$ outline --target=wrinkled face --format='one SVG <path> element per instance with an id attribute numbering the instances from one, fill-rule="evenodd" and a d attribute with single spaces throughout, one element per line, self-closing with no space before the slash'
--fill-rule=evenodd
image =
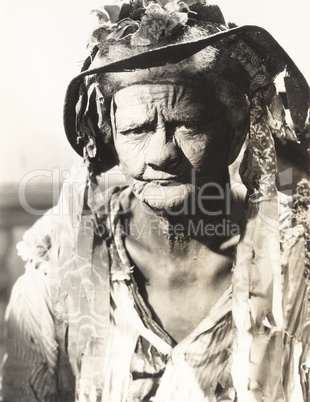
<path id="1" fill-rule="evenodd" d="M 221 182 L 225 177 L 227 170 L 231 131 L 221 109 L 212 94 L 204 92 L 192 87 L 167 83 L 169 84 L 142 84 L 129 86 L 118 91 L 113 97 L 111 116 L 115 146 L 121 166 L 133 191 L 137 198 L 145 202 L 153 209 L 173 209 L 182 204 L 186 198 L 207 183 L 214 182 Z"/>

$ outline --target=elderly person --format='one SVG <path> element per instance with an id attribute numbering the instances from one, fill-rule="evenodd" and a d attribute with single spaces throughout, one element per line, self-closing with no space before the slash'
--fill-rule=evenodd
<path id="1" fill-rule="evenodd" d="M 8 351 L 4 369 L 4 393 L 7 401 L 158 401 L 287 401 L 308 400 L 308 322 L 309 318 L 307 279 L 309 262 L 307 229 L 309 225 L 307 206 L 310 185 L 304 180 L 298 187 L 292 210 L 278 195 L 276 184 L 276 159 L 273 135 L 285 141 L 298 141 L 294 131 L 286 125 L 283 105 L 273 83 L 274 77 L 287 68 L 286 87 L 292 119 L 301 132 L 305 128 L 309 103 L 309 87 L 291 59 L 266 31 L 257 27 L 238 27 L 227 25 L 218 6 L 174 1 L 162 3 L 127 3 L 108 5 L 93 11 L 99 20 L 90 40 L 91 55 L 84 63 L 83 72 L 69 84 L 65 106 L 65 129 L 71 145 L 84 159 L 84 165 L 73 171 L 69 182 L 64 185 L 59 204 L 26 233 L 21 250 L 27 262 L 25 274 L 14 287 L 7 315 Z M 117 164 L 121 167 L 129 185 L 102 190 L 101 182 L 105 172 Z M 228 167 L 238 156 L 245 141 L 246 145 L 240 171 L 245 186 L 230 183 Z"/>

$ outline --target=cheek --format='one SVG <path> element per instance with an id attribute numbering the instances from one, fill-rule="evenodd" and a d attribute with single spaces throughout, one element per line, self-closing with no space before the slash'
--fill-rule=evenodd
<path id="1" fill-rule="evenodd" d="M 131 139 L 128 136 L 116 135 L 114 139 L 115 147 L 120 163 L 121 167 L 125 174 L 135 177 L 140 176 L 143 172 L 145 168 L 145 160 L 143 151 L 143 142 Z"/>
<path id="2" fill-rule="evenodd" d="M 224 140 L 222 135 L 217 135 L 220 133 L 211 133 L 209 134 L 193 135 L 187 138 L 182 138 L 179 143 L 183 153 L 199 176 L 205 180 L 217 180 L 227 170 L 229 149 L 229 144 L 228 137 Z"/>
<path id="3" fill-rule="evenodd" d="M 208 156 L 211 152 L 210 145 L 212 145 L 212 139 L 205 134 L 198 135 L 196 134 L 185 135 L 179 136 L 178 142 L 180 147 L 186 158 L 190 163 L 193 168 L 197 171 L 207 168 L 209 159 Z"/>

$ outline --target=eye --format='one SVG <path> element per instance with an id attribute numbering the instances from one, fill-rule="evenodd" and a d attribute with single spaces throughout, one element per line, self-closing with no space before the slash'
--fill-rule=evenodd
<path id="1" fill-rule="evenodd" d="M 174 133 L 175 131 L 187 129 L 193 129 L 195 125 L 193 122 L 185 121 L 172 121 L 166 123 L 166 128 L 168 132 Z"/>
<path id="2" fill-rule="evenodd" d="M 203 131 L 204 131 L 205 124 L 199 121 L 195 121 L 191 120 L 192 121 L 186 121 L 178 122 L 175 129 L 175 133 L 179 133 L 180 135 L 189 136 L 193 136 L 199 134 Z"/>
<path id="3" fill-rule="evenodd" d="M 195 131 L 199 126 L 200 125 L 196 122 L 190 121 L 185 121 L 183 122 L 179 122 L 176 127 L 182 130 L 186 130 Z"/>
<path id="4" fill-rule="evenodd" d="M 139 135 L 147 133 L 152 131 L 152 128 L 148 126 L 139 126 L 141 127 L 137 127 L 131 130 L 130 133 L 135 135 Z"/>
<path id="5" fill-rule="evenodd" d="M 188 129 L 193 128 L 194 124 L 191 122 L 185 122 L 184 121 L 183 126 Z"/>
<path id="6" fill-rule="evenodd" d="M 150 123 L 146 123 L 148 124 L 143 124 L 143 125 L 130 128 L 127 130 L 123 130 L 119 132 L 123 135 L 140 135 L 147 134 L 153 132 L 154 132 L 154 128 L 152 124 Z"/>

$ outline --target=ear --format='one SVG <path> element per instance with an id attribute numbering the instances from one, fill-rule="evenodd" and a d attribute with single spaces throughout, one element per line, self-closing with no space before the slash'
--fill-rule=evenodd
<path id="1" fill-rule="evenodd" d="M 249 120 L 247 119 L 246 121 L 236 127 L 232 128 L 232 138 L 230 148 L 228 163 L 228 165 L 231 165 L 239 155 L 240 151 L 245 140 L 247 134 L 249 130 Z"/>
<path id="2" fill-rule="evenodd" d="M 116 126 L 115 119 L 116 105 L 114 100 L 114 96 L 113 96 L 111 101 L 110 110 L 110 117 L 112 133 L 112 137 L 114 138 L 116 134 Z"/>

